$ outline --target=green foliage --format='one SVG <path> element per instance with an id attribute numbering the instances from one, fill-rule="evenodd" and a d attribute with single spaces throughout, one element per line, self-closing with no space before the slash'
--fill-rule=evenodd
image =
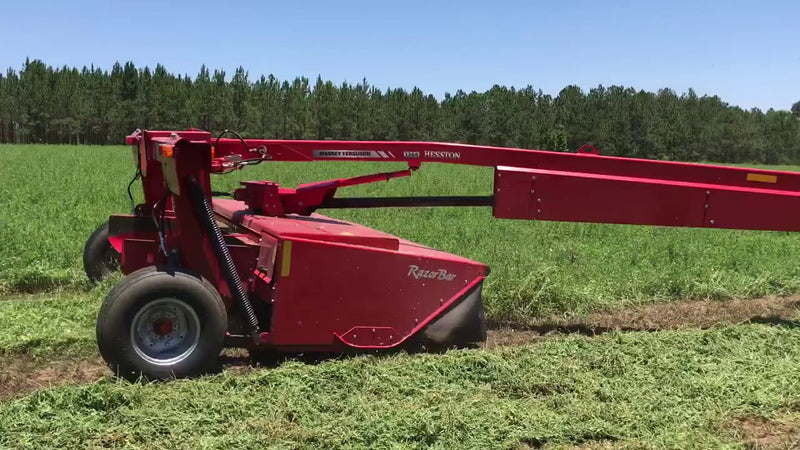
<path id="1" fill-rule="evenodd" d="M 597 309 L 687 298 L 730 298 L 792 293 L 800 290 L 800 235 L 791 233 L 738 231 L 497 220 L 487 208 L 420 208 L 412 209 L 334 210 L 321 212 L 363 224 L 488 264 L 493 269 L 485 287 L 486 304 L 492 318 L 518 320 L 556 312 L 582 313 Z M 130 206 L 125 189 L 134 168 L 128 148 L 121 147 L 31 146 L 0 146 L 0 243 L 0 290 L 9 293 L 61 289 L 86 290 L 81 258 L 85 238 L 112 213 L 129 211 Z M 410 178 L 342 189 L 340 195 L 373 196 L 402 195 L 488 195 L 492 188 L 492 172 L 489 168 L 427 164 Z M 231 191 L 242 179 L 270 179 L 292 187 L 304 182 L 385 171 L 399 165 L 373 163 L 320 162 L 316 163 L 265 163 L 229 175 L 212 177 L 214 189 Z M 133 188 L 138 199 L 141 194 L 138 182 Z"/>
<path id="2" fill-rule="evenodd" d="M 486 92 L 457 91 L 439 100 L 415 87 L 409 91 L 398 88 L 379 89 L 366 82 L 334 84 L 319 77 L 312 83 L 304 77 L 281 81 L 271 75 L 252 80 L 241 65 L 230 78 L 220 69 L 211 73 L 204 64 L 195 77 L 170 74 L 164 66 L 137 68 L 130 62 L 114 65 L 110 72 L 97 68 L 53 68 L 36 59 L 26 62 L 19 74 L 10 68 L 0 79 L 0 143 L 54 143 L 99 144 L 118 143 L 135 128 L 176 129 L 195 127 L 219 133 L 224 129 L 234 129 L 249 137 L 381 140 L 433 140 L 563 151 L 593 143 L 603 154 L 675 160 L 703 160 L 723 162 L 800 163 L 800 102 L 794 104 L 790 111 L 745 110 L 728 104 L 715 96 L 698 97 L 692 89 L 680 95 L 667 88 L 654 93 L 618 86 L 599 86 L 584 93 L 578 86 L 566 86 L 555 98 L 529 86 L 520 89 L 495 85 Z"/>
<path id="3" fill-rule="evenodd" d="M 724 424 L 734 416 L 748 414 L 770 417 L 800 402 L 800 333 L 793 329 L 763 325 L 748 325 L 700 331 L 613 333 L 597 338 L 573 336 L 543 340 L 534 345 L 490 351 L 480 350 L 451 351 L 444 355 L 361 357 L 310 365 L 290 361 L 275 369 L 259 369 L 243 376 L 234 372 L 193 380 L 148 384 L 131 384 L 107 379 L 94 384 L 42 390 L 18 400 L 0 402 L 0 448 L 92 448 L 101 447 L 162 448 L 500 448 L 584 445 L 592 448 L 607 445 L 646 448 L 718 448 L 734 445 L 737 436 Z"/>
<path id="4" fill-rule="evenodd" d="M 555 126 L 551 133 L 548 147 L 552 150 L 557 151 L 564 152 L 568 151 L 567 136 L 563 126 L 559 124 Z"/>

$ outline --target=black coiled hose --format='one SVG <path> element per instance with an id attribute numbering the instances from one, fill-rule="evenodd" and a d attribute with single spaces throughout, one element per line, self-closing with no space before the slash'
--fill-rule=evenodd
<path id="1" fill-rule="evenodd" d="M 210 239 L 213 248 L 219 262 L 220 269 L 237 304 L 245 317 L 254 341 L 258 344 L 260 331 L 257 316 L 242 284 L 221 231 L 214 217 L 210 203 L 205 195 L 202 185 L 195 180 L 191 180 L 189 184 L 191 198 L 198 215 L 201 219 Z"/>

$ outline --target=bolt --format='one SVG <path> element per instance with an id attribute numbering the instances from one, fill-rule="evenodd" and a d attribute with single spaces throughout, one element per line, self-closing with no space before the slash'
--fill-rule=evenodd
<path id="1" fill-rule="evenodd" d="M 537 198 L 537 202 L 540 203 L 541 203 L 541 198 Z"/>
<path id="2" fill-rule="evenodd" d="M 532 176 L 532 180 L 536 180 L 536 176 Z"/>
<path id="3" fill-rule="evenodd" d="M 715 224 L 715 221 L 714 220 L 710 220 L 710 224 L 713 225 Z"/>
<path id="4" fill-rule="evenodd" d="M 708 209 L 709 207 L 709 205 L 707 204 L 705 204 L 705 209 Z"/>
<path id="5" fill-rule="evenodd" d="M 535 192 L 536 191 L 532 189 L 530 192 L 532 193 L 530 194 L 534 194 Z"/>
<path id="6" fill-rule="evenodd" d="M 539 209 L 537 209 L 537 214 L 541 213 L 541 210 Z"/>
<path id="7" fill-rule="evenodd" d="M 710 195 L 710 191 L 706 191 L 706 195 Z"/>
<path id="8" fill-rule="evenodd" d="M 356 339 L 357 337 L 357 336 L 355 333 L 353 336 L 354 341 Z"/>

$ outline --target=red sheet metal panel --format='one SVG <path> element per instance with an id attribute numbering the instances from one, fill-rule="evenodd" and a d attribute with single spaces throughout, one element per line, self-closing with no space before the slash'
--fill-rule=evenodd
<path id="1" fill-rule="evenodd" d="M 441 313 L 450 303 L 459 299 L 466 288 L 482 280 L 487 274 L 486 265 L 422 247 L 407 247 L 403 244 L 400 251 L 302 239 L 295 239 L 283 242 L 276 263 L 276 276 L 274 288 L 271 344 L 282 349 L 324 349 L 342 345 L 376 347 L 391 347 L 399 344 Z M 369 329 L 369 335 L 362 332 Z"/>
<path id="2" fill-rule="evenodd" d="M 709 208 L 706 218 L 706 226 L 721 228 L 783 231 L 800 231 L 800 195 L 794 192 L 784 191 L 778 192 L 774 191 L 754 190 L 716 189 L 711 191 L 709 202 Z"/>
<path id="3" fill-rule="evenodd" d="M 141 268 L 148 266 L 165 264 L 164 258 L 161 252 L 157 241 L 148 239 L 130 238 L 125 238 L 123 242 L 121 254 L 121 268 L 124 273 L 128 274 Z"/>
<path id="4" fill-rule="evenodd" d="M 516 219 L 671 226 L 800 231 L 800 192 L 742 187 L 704 183 L 696 183 L 655 179 L 509 167 L 498 167 L 495 174 L 495 217 Z"/>

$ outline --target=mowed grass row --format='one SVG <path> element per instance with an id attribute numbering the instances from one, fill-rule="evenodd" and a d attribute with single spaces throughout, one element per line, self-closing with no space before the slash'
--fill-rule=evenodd
<path id="1" fill-rule="evenodd" d="M 493 270 L 485 290 L 486 303 L 492 318 L 518 320 L 549 313 L 586 311 L 682 298 L 751 297 L 800 291 L 800 236 L 788 233 L 691 229 L 499 220 L 492 218 L 490 208 L 421 208 L 321 211 L 332 216 L 355 221 L 412 240 L 487 263 Z M 127 147 L 23 146 L 0 146 L 0 290 L 6 294 L 59 289 L 86 289 L 81 266 L 82 245 L 89 233 L 111 213 L 128 211 L 130 207 L 125 188 L 133 173 L 133 159 Z M 340 190 L 341 195 L 488 195 L 492 188 L 492 169 L 427 163 L 410 178 Z M 304 163 L 266 163 L 230 175 L 212 177 L 215 190 L 232 190 L 244 179 L 270 179 L 289 186 L 311 181 L 398 169 L 403 165 L 336 162 Z M 133 191 L 141 196 L 138 182 Z"/>
<path id="2" fill-rule="evenodd" d="M 28 295 L 7 297 L 0 301 L 0 356 L 9 355 L 24 355 L 46 358 L 53 355 L 70 356 L 81 356 L 97 354 L 95 331 L 97 315 L 103 297 L 111 286 L 104 285 L 85 293 L 65 293 Z"/>
<path id="3" fill-rule="evenodd" d="M 584 444 L 588 448 L 734 448 L 744 437 L 733 419 L 746 416 L 797 420 L 800 397 L 800 332 L 783 326 L 747 325 L 711 329 L 657 332 L 611 333 L 598 338 L 575 336 L 547 339 L 531 345 L 493 350 L 462 350 L 440 355 L 365 356 L 324 362 L 314 366 L 292 361 L 274 369 L 257 369 L 246 375 L 228 372 L 199 379 L 150 384 L 133 384 L 106 379 L 89 385 L 42 390 L 23 398 L 0 402 L 0 448 L 87 448 L 110 447 L 151 448 L 542 448 Z"/>

